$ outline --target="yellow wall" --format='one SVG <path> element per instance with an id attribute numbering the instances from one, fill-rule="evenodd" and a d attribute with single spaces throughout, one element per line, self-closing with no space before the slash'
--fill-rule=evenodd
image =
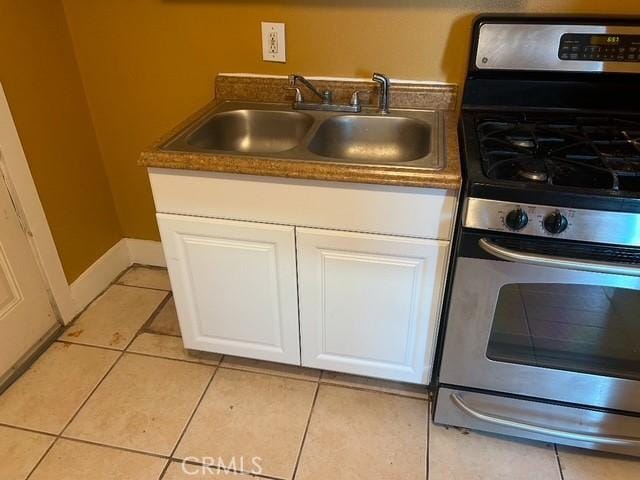
<path id="1" fill-rule="evenodd" d="M 373 69 L 401 78 L 443 80 L 459 82 L 464 75 L 471 18 L 478 12 L 513 10 L 520 11 L 563 11 L 640 13 L 639 0 L 614 1 L 559 0 L 279 0 L 63 0 L 118 213 L 125 236 L 157 239 L 152 200 L 145 171 L 135 165 L 139 150 L 212 97 L 212 80 L 217 72 L 250 72 L 284 74 L 294 71 L 310 75 L 369 76 Z M 285 65 L 261 62 L 260 21 L 285 21 L 286 25 L 288 61 Z"/>
<path id="2" fill-rule="evenodd" d="M 72 281 L 122 236 L 158 239 L 146 172 L 135 165 L 139 150 L 211 98 L 213 78 L 217 72 L 249 72 L 285 74 L 295 71 L 310 75 L 369 76 L 374 68 L 396 77 L 460 82 L 464 76 L 471 19 L 476 13 L 491 11 L 541 11 L 640 14 L 640 3 L 636 0 L 601 1 L 585 0 L 105 0 L 0 0 L 0 74 L 68 280 Z M 287 65 L 261 62 L 260 29 L 261 20 L 287 22 Z"/>
<path id="3" fill-rule="evenodd" d="M 60 2 L 47 0 L 0 0 L 0 80 L 5 90 L 20 137 L 68 279 L 72 281 L 122 236 L 97 143 L 65 19 L 64 11 Z"/>

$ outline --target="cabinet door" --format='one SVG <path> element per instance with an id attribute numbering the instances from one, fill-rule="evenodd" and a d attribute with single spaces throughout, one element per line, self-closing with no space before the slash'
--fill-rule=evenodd
<path id="1" fill-rule="evenodd" d="M 431 374 L 448 247 L 448 242 L 302 228 L 297 228 L 297 245 L 302 362 L 305 366 L 417 383 L 428 383 Z"/>
<path id="2" fill-rule="evenodd" d="M 300 364 L 295 257 L 294 227 L 164 214 L 157 215 L 184 343 L 186 348 L 294 364 Z"/>

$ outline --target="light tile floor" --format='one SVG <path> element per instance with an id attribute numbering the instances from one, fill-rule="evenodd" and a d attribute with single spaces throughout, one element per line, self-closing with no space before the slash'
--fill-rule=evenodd
<path id="1" fill-rule="evenodd" d="M 0 399 L 0 480 L 183 480 L 197 478 L 331 480 L 597 480 L 639 480 L 640 460 L 436 426 L 429 422 L 429 404 L 425 389 L 415 386 L 213 354 L 184 351 L 166 271 L 134 266 L 96 300 Z"/>

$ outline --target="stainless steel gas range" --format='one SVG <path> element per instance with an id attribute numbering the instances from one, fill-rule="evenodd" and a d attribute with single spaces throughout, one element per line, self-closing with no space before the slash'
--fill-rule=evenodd
<path id="1" fill-rule="evenodd" d="M 640 455 L 640 19 L 616 19 L 484 16 L 476 20 L 460 123 L 460 139 L 464 170 L 463 194 L 441 344 L 441 354 L 434 422 L 584 447 Z"/>

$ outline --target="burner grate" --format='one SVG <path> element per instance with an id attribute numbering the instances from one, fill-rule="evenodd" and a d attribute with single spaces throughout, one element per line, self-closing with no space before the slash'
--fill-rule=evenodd
<path id="1" fill-rule="evenodd" d="M 640 122 L 614 117 L 573 116 L 550 118 L 545 114 L 517 114 L 483 115 L 478 117 L 476 125 L 480 144 L 484 172 L 489 178 L 548 184 L 558 186 L 604 189 L 619 191 L 640 191 Z"/>

